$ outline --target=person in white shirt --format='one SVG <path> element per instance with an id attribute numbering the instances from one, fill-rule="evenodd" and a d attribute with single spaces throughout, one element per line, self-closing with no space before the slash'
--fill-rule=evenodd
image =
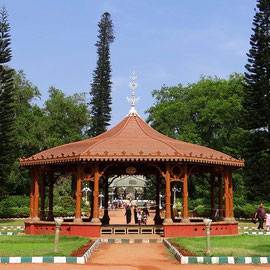
<path id="1" fill-rule="evenodd" d="M 142 215 L 141 216 L 141 211 L 138 211 L 137 218 L 138 218 L 138 222 L 139 226 L 141 225 Z"/>

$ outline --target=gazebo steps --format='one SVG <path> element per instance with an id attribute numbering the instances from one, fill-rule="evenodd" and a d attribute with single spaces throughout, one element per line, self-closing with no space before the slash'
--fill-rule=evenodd
<path id="1" fill-rule="evenodd" d="M 163 235 L 164 232 L 163 227 L 164 226 L 144 225 L 140 226 L 134 225 L 104 225 L 106 226 L 101 226 L 101 235 Z"/>

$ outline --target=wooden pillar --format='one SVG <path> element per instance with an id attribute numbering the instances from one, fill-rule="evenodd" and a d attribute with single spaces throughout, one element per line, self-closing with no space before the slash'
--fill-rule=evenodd
<path id="1" fill-rule="evenodd" d="M 210 216 L 212 220 L 215 219 L 215 212 L 216 214 L 215 203 L 215 177 L 212 173 L 210 176 L 210 194 L 211 200 L 210 198 L 211 203 L 210 201 L 211 209 Z"/>
<path id="2" fill-rule="evenodd" d="M 94 189 L 94 182 L 92 181 L 90 181 L 91 192 L 90 203 L 91 210 L 90 215 L 89 221 L 91 222 L 91 221 L 93 217 L 93 213 L 94 205 L 93 207 L 94 203 L 94 195 L 93 197 L 94 191 L 93 193 Z"/>
<path id="3" fill-rule="evenodd" d="M 47 220 L 49 221 L 53 221 L 54 220 L 53 209 L 53 197 L 54 181 L 54 176 L 53 172 L 49 172 L 49 195 L 48 193 L 49 199 L 49 207 L 48 216 Z"/>
<path id="4" fill-rule="evenodd" d="M 40 214 L 40 219 L 43 220 L 45 219 L 45 182 L 46 178 L 45 173 L 42 174 L 41 183 L 41 205 L 40 209 L 41 207 Z"/>
<path id="5" fill-rule="evenodd" d="M 94 168 L 94 180 L 93 199 L 93 217 L 91 221 L 93 223 L 100 223 L 99 214 L 99 176 L 100 178 L 99 169 L 99 164 L 97 163 L 95 163 Z"/>
<path id="6" fill-rule="evenodd" d="M 226 168 L 224 175 L 224 189 L 225 205 L 225 216 L 224 221 L 230 221 L 230 211 L 229 194 L 229 182 L 228 171 Z"/>
<path id="7" fill-rule="evenodd" d="M 154 220 L 155 224 L 155 225 L 159 225 L 162 224 L 162 220 L 160 216 L 159 202 L 160 200 L 159 194 L 160 192 L 160 176 L 158 173 L 156 176 L 156 199 L 155 216 L 153 220 Z"/>
<path id="8" fill-rule="evenodd" d="M 104 188 L 105 186 L 104 195 L 104 215 L 102 219 L 102 224 L 109 224 L 110 219 L 109 214 L 108 208 L 109 194 L 109 185 L 108 181 L 109 181 L 108 177 L 105 177 L 104 179 L 105 183 Z"/>
<path id="9" fill-rule="evenodd" d="M 40 220 L 39 215 L 39 183 L 40 173 L 37 171 L 36 171 L 34 179 L 34 202 L 33 217 L 33 221 L 38 221 Z"/>
<path id="10" fill-rule="evenodd" d="M 170 165 L 168 164 L 166 164 L 165 185 L 166 189 L 165 194 L 165 219 L 163 223 L 164 224 L 169 224 L 173 223 L 173 221 L 171 217 L 171 197 L 170 180 L 170 171 L 169 173 Z"/>
<path id="11" fill-rule="evenodd" d="M 173 206 L 175 202 L 174 203 L 174 199 L 173 186 L 175 186 L 175 183 L 171 183 L 170 188 L 171 199 L 170 197 L 171 205 L 170 203 L 171 211 L 171 215 L 173 222 L 174 220 L 175 216 L 174 218 Z"/>
<path id="12" fill-rule="evenodd" d="M 183 217 L 181 221 L 183 223 L 189 223 L 190 221 L 188 217 L 188 175 L 187 164 L 185 164 L 183 165 L 184 173 L 183 190 L 182 194 L 183 200 Z"/>
<path id="13" fill-rule="evenodd" d="M 222 178 L 221 174 L 218 175 L 219 185 L 219 219 L 221 222 L 224 218 L 223 203 L 223 185 Z"/>
<path id="14" fill-rule="evenodd" d="M 32 220 L 34 215 L 34 196 L 35 184 L 34 186 L 35 176 L 36 172 L 35 169 L 32 169 L 31 172 L 31 183 L 30 198 L 30 214 L 29 219 Z"/>
<path id="15" fill-rule="evenodd" d="M 76 182 L 76 204 L 75 219 L 72 221 L 75 223 L 80 223 L 82 222 L 81 213 L 81 201 L 82 195 L 81 186 L 82 168 L 81 164 L 77 164 Z"/>
<path id="16" fill-rule="evenodd" d="M 233 189 L 232 176 L 232 172 L 230 169 L 228 172 L 229 189 L 229 206 L 230 212 L 229 210 L 229 215 L 231 219 L 231 221 L 235 221 L 234 215 L 233 204 Z"/>

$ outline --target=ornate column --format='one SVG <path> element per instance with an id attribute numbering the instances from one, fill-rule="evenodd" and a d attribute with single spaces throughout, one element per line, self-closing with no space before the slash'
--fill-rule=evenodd
<path id="1" fill-rule="evenodd" d="M 53 209 L 53 196 L 54 180 L 54 176 L 53 172 L 49 172 L 49 195 L 48 193 L 49 197 L 49 209 L 48 216 L 47 220 L 49 221 L 53 221 L 54 220 Z"/>
<path id="2" fill-rule="evenodd" d="M 104 177 L 105 185 L 104 185 L 105 187 L 104 194 L 105 192 L 104 197 L 104 215 L 102 219 L 102 224 L 109 224 L 110 219 L 108 209 L 109 191 L 108 193 L 109 188 L 109 184 L 108 181 L 109 181 L 108 177 Z"/>
<path id="3" fill-rule="evenodd" d="M 229 170 L 225 169 L 224 176 L 224 187 L 225 191 L 224 189 L 225 205 L 225 216 L 224 221 L 230 221 L 230 210 L 229 193 L 229 182 L 228 171 Z"/>
<path id="4" fill-rule="evenodd" d="M 35 179 L 35 169 L 32 169 L 31 172 L 31 183 L 30 198 L 30 214 L 29 219 L 32 220 L 34 215 L 34 195 L 35 187 L 34 183 Z"/>
<path id="5" fill-rule="evenodd" d="M 229 189 L 229 206 L 230 212 L 229 210 L 229 215 L 231 219 L 231 221 L 235 221 L 234 215 L 233 204 L 233 189 L 232 176 L 232 172 L 230 169 L 228 172 Z"/>
<path id="6" fill-rule="evenodd" d="M 46 178 L 45 173 L 44 171 L 41 178 L 41 205 L 40 209 L 41 207 L 40 214 L 40 219 L 43 220 L 45 219 L 45 182 Z"/>
<path id="7" fill-rule="evenodd" d="M 165 182 L 166 191 L 165 192 L 165 219 L 163 223 L 164 224 L 169 224 L 173 223 L 173 221 L 171 217 L 171 198 L 170 181 L 170 171 L 169 173 L 170 165 L 168 164 L 166 164 Z"/>
<path id="8" fill-rule="evenodd" d="M 82 222 L 81 213 L 81 203 L 82 193 L 81 188 L 82 168 L 81 164 L 79 164 L 77 165 L 76 182 L 76 204 L 75 219 L 72 221 L 75 223 L 80 223 Z"/>
<path id="9" fill-rule="evenodd" d="M 219 185 L 219 219 L 221 222 L 224 218 L 223 203 L 223 185 L 222 178 L 221 174 L 218 175 Z"/>
<path id="10" fill-rule="evenodd" d="M 159 196 L 160 190 L 160 178 L 158 174 L 156 176 L 156 205 L 155 209 L 156 207 L 155 215 L 154 219 L 153 219 L 155 223 L 155 225 L 159 225 L 162 224 L 162 220 L 160 216 L 159 202 L 160 198 Z"/>
<path id="11" fill-rule="evenodd" d="M 38 170 L 36 168 L 36 173 L 33 175 L 35 175 L 34 180 L 34 202 L 33 217 L 33 221 L 38 221 L 40 220 L 39 215 L 39 182 L 40 174 Z"/>
<path id="12" fill-rule="evenodd" d="M 93 199 L 93 217 L 91 221 L 93 223 L 99 223 L 100 225 L 99 212 L 99 180 L 100 176 L 99 171 L 99 165 L 100 164 L 96 163 L 94 165 L 94 180 Z"/>
<path id="13" fill-rule="evenodd" d="M 215 177 L 212 173 L 210 176 L 210 185 L 211 201 L 211 219 L 214 219 L 215 217 L 215 211 L 216 213 L 215 204 L 215 183 L 214 181 Z"/>
<path id="14" fill-rule="evenodd" d="M 183 167 L 184 173 L 183 190 L 182 194 L 183 198 L 183 217 L 181 221 L 183 223 L 189 223 L 190 221 L 188 217 L 188 175 L 187 164 L 184 164 Z"/>

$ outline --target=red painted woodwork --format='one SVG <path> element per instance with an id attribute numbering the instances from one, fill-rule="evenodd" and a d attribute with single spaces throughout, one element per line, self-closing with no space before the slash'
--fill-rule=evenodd
<path id="1" fill-rule="evenodd" d="M 89 237 L 100 237 L 100 225 L 91 225 L 91 223 L 69 223 L 71 222 L 66 223 L 64 222 L 61 226 L 60 231 L 60 235 L 76 236 Z M 36 235 L 49 234 L 54 234 L 56 229 L 55 224 L 54 222 L 25 222 L 25 234 L 32 234 Z"/>
<path id="2" fill-rule="evenodd" d="M 129 115 L 114 127 L 96 137 L 55 147 L 36 154 L 28 158 L 24 158 L 20 159 L 21 166 L 27 166 L 58 163 L 70 163 L 84 161 L 105 161 L 109 160 L 114 161 L 124 160 L 139 161 L 143 160 L 148 161 L 167 161 L 194 162 L 198 164 L 216 164 L 228 166 L 243 167 L 245 161 L 233 158 L 226 154 L 206 147 L 177 140 L 168 137 L 155 130 L 137 115 Z"/>
<path id="3" fill-rule="evenodd" d="M 185 237 L 206 236 L 206 228 L 204 224 L 202 223 L 176 224 L 175 223 L 171 225 L 163 225 L 164 229 L 164 237 L 175 237 L 180 236 Z M 213 222 L 211 226 L 211 230 L 210 234 L 213 235 L 237 235 L 238 233 L 238 222 L 233 223 L 217 222 Z"/>

